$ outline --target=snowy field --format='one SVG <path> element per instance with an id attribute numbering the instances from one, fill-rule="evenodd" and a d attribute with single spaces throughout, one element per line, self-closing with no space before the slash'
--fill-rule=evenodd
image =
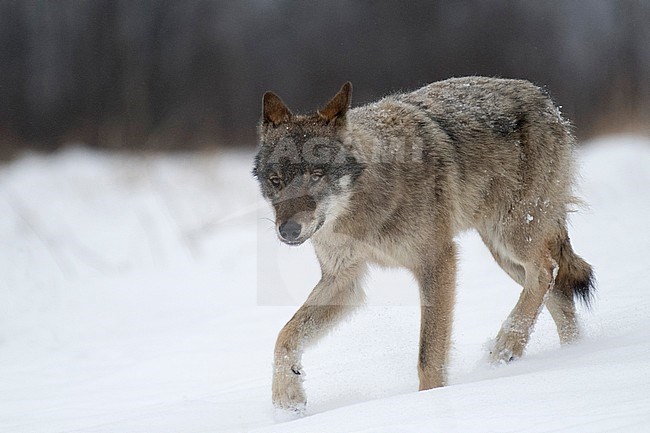
<path id="1" fill-rule="evenodd" d="M 524 358 L 498 369 L 488 365 L 484 348 L 516 302 L 520 289 L 499 269 L 474 233 L 460 236 L 461 261 L 449 387 L 419 393 L 416 368 L 419 315 L 416 285 L 406 272 L 374 270 L 367 281 L 368 306 L 361 309 L 303 357 L 309 406 L 305 417 L 298 419 L 277 418 L 270 401 L 272 354 L 275 337 L 320 276 L 310 244 L 295 249 L 277 244 L 268 208 L 259 201 L 256 184 L 250 175 L 251 153 L 133 157 L 73 148 L 48 157 L 30 154 L 0 169 L 0 433 L 45 433 L 370 432 L 650 432 L 650 140 L 616 136 L 591 143 L 580 154 L 582 176 L 581 193 L 591 207 L 571 216 L 571 235 L 576 251 L 594 265 L 598 280 L 598 297 L 592 312 L 580 311 L 586 337 L 575 346 L 561 348 L 550 316 L 543 312 Z"/>

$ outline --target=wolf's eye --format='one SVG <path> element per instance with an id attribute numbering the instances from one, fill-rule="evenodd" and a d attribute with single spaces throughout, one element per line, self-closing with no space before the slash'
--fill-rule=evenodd
<path id="1" fill-rule="evenodd" d="M 320 172 L 315 172 L 311 173 L 311 177 L 310 175 L 312 181 L 315 182 L 319 181 L 323 176 L 324 175 Z"/>
<path id="2" fill-rule="evenodd" d="M 280 187 L 282 183 L 281 178 L 277 176 L 273 176 L 269 178 L 269 182 L 275 187 Z"/>

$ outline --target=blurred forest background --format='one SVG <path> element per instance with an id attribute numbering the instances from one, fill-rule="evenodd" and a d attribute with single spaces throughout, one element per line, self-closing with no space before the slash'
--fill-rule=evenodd
<path id="1" fill-rule="evenodd" d="M 468 74 L 524 78 L 547 87 L 566 115 L 575 123 L 579 139 L 610 132 L 650 132 L 650 0 L 434 0 L 392 1 L 349 0 L 305 1 L 276 0 L 188 1 L 142 0 L 0 0 L 0 159 L 11 158 L 25 149 L 52 151 L 70 142 L 103 148 L 172 150 L 254 145 L 262 93 L 270 88 L 280 94 L 294 111 L 309 111 L 328 100 L 347 79 L 353 81 L 355 106 L 394 91 L 412 89 L 435 80 Z"/>

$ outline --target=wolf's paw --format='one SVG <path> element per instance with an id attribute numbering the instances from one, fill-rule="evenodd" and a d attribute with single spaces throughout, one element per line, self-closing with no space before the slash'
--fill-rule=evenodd
<path id="1" fill-rule="evenodd" d="M 510 362 L 522 356 L 526 341 L 525 337 L 519 332 L 511 330 L 507 330 L 501 329 L 490 349 L 490 359 L 491 363 L 496 365 Z"/>
<path id="2" fill-rule="evenodd" d="M 299 415 L 303 414 L 306 408 L 306 395 L 302 384 L 304 376 L 304 372 L 298 367 L 292 367 L 290 368 L 276 368 L 273 380 L 272 391 L 272 400 L 275 407 L 280 410 Z"/>

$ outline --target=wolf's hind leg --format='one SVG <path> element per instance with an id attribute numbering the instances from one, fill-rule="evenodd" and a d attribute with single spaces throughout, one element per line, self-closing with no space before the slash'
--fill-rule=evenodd
<path id="1" fill-rule="evenodd" d="M 416 274 L 420 287 L 421 311 L 421 328 L 418 369 L 419 379 L 419 389 L 424 390 L 446 385 L 447 375 L 447 368 L 451 338 L 455 292 L 456 268 L 456 250 L 454 242 L 450 241 L 448 245 L 438 248 L 431 262 L 422 267 Z"/>
<path id="2" fill-rule="evenodd" d="M 567 274 L 566 265 L 565 261 L 560 259 L 560 253 L 551 248 L 552 256 L 559 266 L 558 273 L 553 289 L 549 293 L 545 300 L 545 304 L 551 315 L 556 325 L 561 343 L 565 344 L 573 342 L 579 335 L 579 331 L 573 295 L 571 286 L 567 291 L 564 283 L 565 279 L 564 275 Z M 494 259 L 499 265 L 514 281 L 523 286 L 525 281 L 525 271 L 524 267 L 516 263 L 509 258 L 502 255 L 489 239 L 489 238 L 481 234 L 482 239 L 490 251 Z"/>
<path id="3" fill-rule="evenodd" d="M 551 315 L 556 325 L 561 344 L 568 344 L 574 342 L 579 336 L 579 330 L 577 321 L 577 317 L 574 300 L 572 295 L 569 296 L 556 288 L 550 291 L 549 295 L 546 300 L 545 304 Z"/>
<path id="4" fill-rule="evenodd" d="M 573 251 L 565 225 L 563 223 L 557 236 L 553 238 L 549 244 L 553 258 L 557 261 L 559 268 L 554 288 L 547 299 L 546 304 L 556 324 L 561 343 L 566 344 L 575 341 L 579 336 L 579 330 L 575 305 L 575 298 L 581 299 L 588 307 L 594 292 L 594 282 L 593 271 L 590 265 Z"/>
<path id="5" fill-rule="evenodd" d="M 492 361 L 496 363 L 508 362 L 521 356 L 528 341 L 533 327 L 541 309 L 545 296 L 553 287 L 557 270 L 557 265 L 547 252 L 540 259 L 524 264 L 525 274 L 523 290 L 516 305 L 502 326 L 497 336 L 491 354 Z"/>
<path id="6" fill-rule="evenodd" d="M 272 398 L 274 405 L 278 408 L 291 411 L 301 412 L 305 408 L 306 398 L 302 382 L 305 375 L 301 365 L 301 359 L 303 350 L 322 336 L 337 322 L 356 306 L 362 302 L 364 295 L 359 282 L 365 266 L 358 265 L 341 270 L 335 275 L 325 274 L 310 294 L 306 301 L 283 328 L 279 334 L 276 343 L 274 357 L 274 370 L 272 388 Z"/>
<path id="7" fill-rule="evenodd" d="M 484 232 L 479 231 L 482 240 L 487 247 L 494 259 L 501 268 L 503 270 L 518 284 L 522 286 L 524 285 L 525 275 L 525 268 L 519 264 L 514 262 L 510 258 L 503 255 L 496 246 Z"/>

